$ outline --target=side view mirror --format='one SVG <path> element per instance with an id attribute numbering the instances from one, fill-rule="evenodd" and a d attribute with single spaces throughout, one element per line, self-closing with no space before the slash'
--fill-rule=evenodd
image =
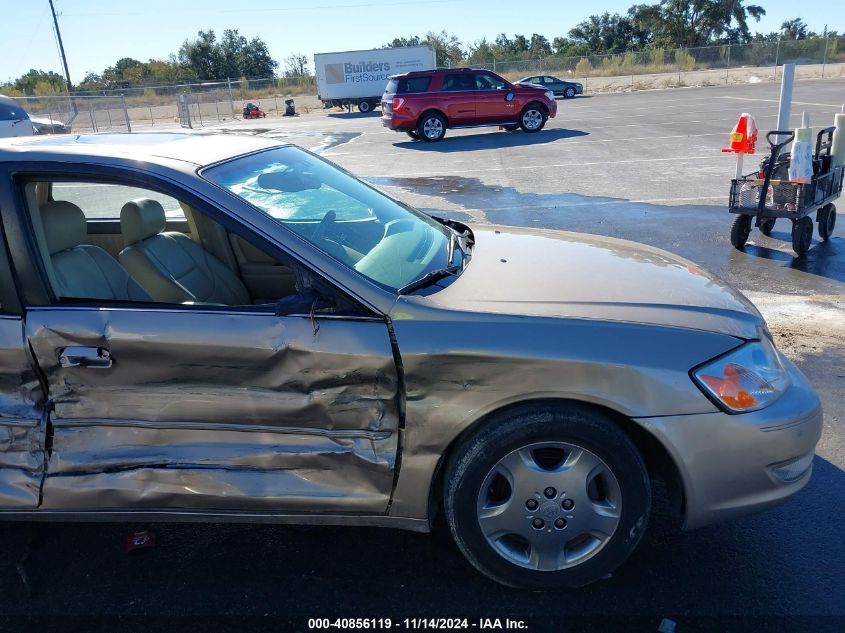
<path id="1" fill-rule="evenodd" d="M 509 102 L 513 100 L 514 98 L 514 93 L 509 91 L 505 96 L 505 100 Z"/>

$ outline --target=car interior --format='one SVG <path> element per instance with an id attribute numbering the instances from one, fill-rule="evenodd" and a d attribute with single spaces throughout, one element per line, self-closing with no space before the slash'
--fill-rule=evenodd
<path id="1" fill-rule="evenodd" d="M 271 255 L 187 204 L 157 193 L 127 186 L 40 181 L 26 183 L 24 190 L 35 239 L 49 282 L 60 300 L 101 300 L 232 306 L 251 306 L 277 303 L 282 299 L 297 295 L 302 284 L 310 285 L 295 266 Z M 91 195 L 91 191 L 101 187 L 106 195 Z M 125 192 L 125 200 L 119 207 L 116 203 Z"/>

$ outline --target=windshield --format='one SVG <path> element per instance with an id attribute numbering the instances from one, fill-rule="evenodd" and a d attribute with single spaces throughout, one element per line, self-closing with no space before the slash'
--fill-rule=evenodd
<path id="1" fill-rule="evenodd" d="M 395 292 L 431 272 L 461 263 L 462 254 L 453 253 L 451 230 L 424 214 L 404 206 L 360 181 L 336 166 L 296 147 L 281 147 L 234 159 L 205 170 L 202 176 L 226 188 L 342 263 Z"/>

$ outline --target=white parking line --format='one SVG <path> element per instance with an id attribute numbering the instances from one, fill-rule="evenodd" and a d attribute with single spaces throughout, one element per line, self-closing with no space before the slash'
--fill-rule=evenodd
<path id="1" fill-rule="evenodd" d="M 659 158 L 587 162 L 583 161 L 551 164 L 545 163 L 537 165 L 507 165 L 499 167 L 478 168 L 463 170 L 448 169 L 448 175 L 464 173 L 476 173 L 521 170 L 535 170 L 547 168 L 603 166 L 610 165 L 649 163 L 675 161 L 675 162 L 711 159 L 723 159 L 721 154 L 713 153 L 702 156 L 692 156 L 680 157 L 676 156 Z M 426 177 L 427 175 L 418 170 L 413 172 L 401 173 L 361 175 L 364 179 L 374 176 L 390 178 L 405 177 Z M 443 177 L 441 172 L 432 172 L 429 177 Z"/>
<path id="2" fill-rule="evenodd" d="M 726 99 L 746 101 L 766 102 L 779 103 L 779 99 L 772 99 L 750 98 L 730 96 L 721 96 L 722 99 Z M 843 104 L 830 104 L 809 102 L 793 101 L 791 102 L 795 105 L 801 105 L 825 107 L 837 108 L 841 108 Z"/>

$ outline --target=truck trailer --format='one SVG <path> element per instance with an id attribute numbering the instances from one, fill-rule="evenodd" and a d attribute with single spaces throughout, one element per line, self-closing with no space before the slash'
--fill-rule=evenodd
<path id="1" fill-rule="evenodd" d="M 390 76 L 412 71 L 430 70 L 436 67 L 435 51 L 429 46 L 409 47 L 385 48 L 366 50 L 315 54 L 314 59 L 318 96 L 326 108 L 330 107 L 357 106 L 361 112 L 368 112 L 378 105 Z"/>

